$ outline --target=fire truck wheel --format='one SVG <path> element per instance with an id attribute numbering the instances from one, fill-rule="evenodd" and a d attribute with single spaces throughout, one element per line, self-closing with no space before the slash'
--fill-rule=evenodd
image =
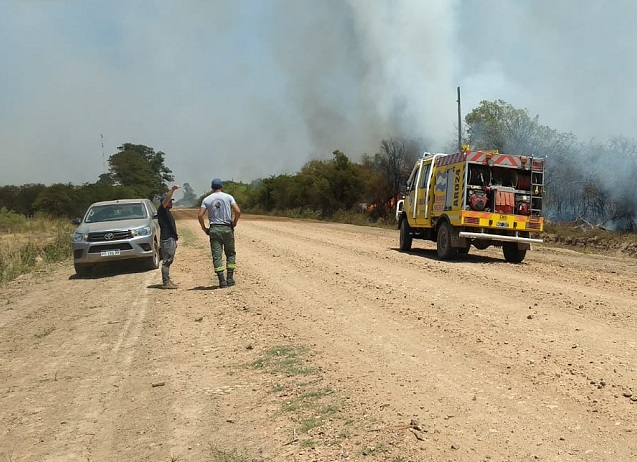
<path id="1" fill-rule="evenodd" d="M 524 259 L 526 254 L 526 250 L 519 250 L 517 244 L 513 242 L 503 244 L 503 252 L 505 260 L 510 263 L 521 263 Z"/>
<path id="2" fill-rule="evenodd" d="M 462 255 L 466 255 L 469 253 L 470 249 L 470 244 L 465 247 L 459 248 L 457 249 L 457 253 Z"/>
<path id="3" fill-rule="evenodd" d="M 404 218 L 401 222 L 399 240 L 399 249 L 402 251 L 408 251 L 411 249 L 413 236 L 410 233 L 410 227 L 408 223 L 407 219 Z"/>
<path id="4" fill-rule="evenodd" d="M 438 257 L 442 260 L 447 260 L 453 258 L 457 254 L 457 250 L 451 246 L 451 228 L 450 224 L 446 220 L 440 224 L 438 229 L 437 236 L 437 251 Z"/>

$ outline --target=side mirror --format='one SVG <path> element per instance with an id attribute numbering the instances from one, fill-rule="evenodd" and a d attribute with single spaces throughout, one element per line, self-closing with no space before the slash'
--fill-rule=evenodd
<path id="1" fill-rule="evenodd" d="M 71 220 L 71 223 L 75 225 L 79 225 L 81 223 L 82 219 L 76 217 Z"/>
<path id="2" fill-rule="evenodd" d="M 406 181 L 404 184 L 402 184 L 399 190 L 399 194 L 403 196 L 409 195 L 408 194 L 410 190 L 409 185 Z"/>

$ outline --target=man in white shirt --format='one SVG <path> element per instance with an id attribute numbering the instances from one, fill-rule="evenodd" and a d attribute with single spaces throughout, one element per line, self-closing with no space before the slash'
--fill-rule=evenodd
<path id="1" fill-rule="evenodd" d="M 214 269 L 219 281 L 219 287 L 222 288 L 235 285 L 234 274 L 236 266 L 236 256 L 234 230 L 241 214 L 240 209 L 233 196 L 222 191 L 223 185 L 219 178 L 215 178 L 211 183 L 212 193 L 203 199 L 198 215 L 198 219 L 202 229 L 209 237 Z M 226 266 L 223 265 L 223 252 L 226 257 Z M 227 279 L 223 273 L 227 268 Z M 206 213 L 208 221 L 208 226 L 206 226 Z"/>

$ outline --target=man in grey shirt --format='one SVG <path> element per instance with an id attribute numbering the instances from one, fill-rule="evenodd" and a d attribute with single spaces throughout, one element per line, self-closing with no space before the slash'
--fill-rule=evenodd
<path id="1" fill-rule="evenodd" d="M 203 199 L 198 215 L 198 219 L 202 229 L 209 237 L 214 269 L 219 281 L 219 288 L 235 285 L 234 274 L 236 266 L 236 256 L 234 230 L 241 214 L 240 209 L 233 196 L 222 191 L 223 185 L 219 178 L 215 178 L 211 183 L 212 193 Z M 226 268 L 223 264 L 223 252 L 226 257 Z M 227 279 L 223 273 L 227 268 Z M 206 213 L 208 221 L 208 226 L 206 226 Z"/>

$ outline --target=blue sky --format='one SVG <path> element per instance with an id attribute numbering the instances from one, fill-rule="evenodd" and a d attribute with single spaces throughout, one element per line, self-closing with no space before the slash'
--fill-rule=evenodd
<path id="1" fill-rule="evenodd" d="M 0 0 L 0 134 L 0 184 L 94 182 L 105 169 L 106 160 L 125 142 L 144 144 L 166 154 L 166 163 L 180 183 L 189 182 L 200 195 L 206 191 L 213 177 L 246 181 L 283 173 L 295 173 L 310 159 L 328 159 L 337 148 L 356 161 L 364 153 L 375 153 L 383 136 L 420 137 L 430 141 L 431 150 L 442 150 L 456 138 L 456 87 L 461 86 L 463 116 L 483 100 L 502 99 L 559 131 L 571 131 L 582 140 L 596 139 L 603 142 L 615 134 L 635 138 L 635 110 L 637 106 L 635 41 L 632 22 L 637 15 L 637 2 L 590 0 L 426 0 L 181 0 L 132 1 L 108 0 Z"/>

